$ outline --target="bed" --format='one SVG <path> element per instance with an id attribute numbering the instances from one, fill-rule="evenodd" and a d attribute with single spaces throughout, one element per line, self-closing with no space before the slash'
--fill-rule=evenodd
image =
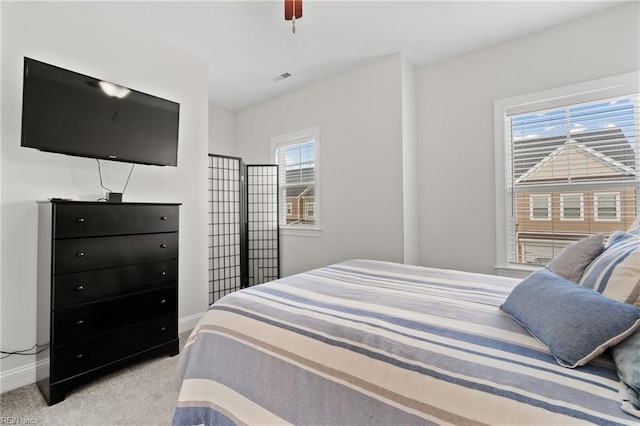
<path id="1" fill-rule="evenodd" d="M 572 369 L 560 366 L 549 350 L 499 307 L 520 280 L 508 278 L 366 260 L 350 260 L 231 293 L 212 305 L 189 337 L 178 364 L 179 397 L 173 420 L 174 425 L 278 424 L 321 425 L 502 424 L 637 424 L 640 420 L 622 411 L 619 394 L 620 382 L 608 351 L 584 366 Z"/>

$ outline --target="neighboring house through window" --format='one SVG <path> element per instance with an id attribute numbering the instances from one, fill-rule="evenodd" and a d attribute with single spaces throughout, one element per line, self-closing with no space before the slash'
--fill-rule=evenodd
<path id="1" fill-rule="evenodd" d="M 566 246 L 591 234 L 602 233 L 608 236 L 615 231 L 628 229 L 640 210 L 640 153 L 639 72 L 635 72 L 609 78 L 496 101 L 494 105 L 496 144 L 497 267 L 499 272 L 506 272 L 523 264 L 544 264 Z"/>
<path id="2" fill-rule="evenodd" d="M 313 233 L 319 231 L 320 227 L 318 211 L 319 201 L 319 131 L 317 127 L 297 132 L 272 138 L 272 148 L 276 163 L 279 167 L 279 185 L 281 205 L 280 225 L 285 234 L 289 232 L 298 234 Z"/>

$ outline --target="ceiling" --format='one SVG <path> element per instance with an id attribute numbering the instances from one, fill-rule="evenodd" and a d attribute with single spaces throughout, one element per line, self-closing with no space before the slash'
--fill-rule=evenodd
<path id="1" fill-rule="evenodd" d="M 102 13 L 111 15 L 205 59 L 209 65 L 209 98 L 211 104 L 231 110 L 240 110 L 318 81 L 375 61 L 383 57 L 400 52 L 417 68 L 526 34 L 544 29 L 622 3 L 615 1 L 396 1 L 351 1 L 303 0 L 303 18 L 297 21 L 296 34 L 292 33 L 291 22 L 284 20 L 283 0 L 229 1 L 121 1 L 92 3 Z M 272 77 L 285 72 L 291 73 L 292 77 L 274 82 Z"/>

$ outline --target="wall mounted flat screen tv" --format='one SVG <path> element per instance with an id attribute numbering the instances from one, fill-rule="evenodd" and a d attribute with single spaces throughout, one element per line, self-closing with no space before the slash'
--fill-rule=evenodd
<path id="1" fill-rule="evenodd" d="M 179 115 L 180 104 L 171 101 L 25 57 L 24 62 L 24 74 L 21 145 L 45 151 L 92 158 L 162 166 L 177 166 Z"/>

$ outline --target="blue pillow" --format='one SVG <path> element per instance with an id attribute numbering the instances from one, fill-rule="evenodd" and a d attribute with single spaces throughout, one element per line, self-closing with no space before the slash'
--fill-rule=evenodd
<path id="1" fill-rule="evenodd" d="M 636 331 L 634 334 L 616 346 L 612 348 L 612 354 L 617 367 L 618 375 L 623 382 L 630 388 L 628 394 L 629 402 L 635 409 L 640 410 L 640 331 Z"/>
<path id="2" fill-rule="evenodd" d="M 501 308 L 527 329 L 530 334 L 547 346 L 560 365 L 571 368 L 584 365 L 605 351 L 608 347 L 616 345 L 634 332 L 640 325 L 640 307 L 622 303 L 605 297 L 593 290 L 576 284 L 558 276 L 544 268 L 533 273 L 514 288 Z"/>

